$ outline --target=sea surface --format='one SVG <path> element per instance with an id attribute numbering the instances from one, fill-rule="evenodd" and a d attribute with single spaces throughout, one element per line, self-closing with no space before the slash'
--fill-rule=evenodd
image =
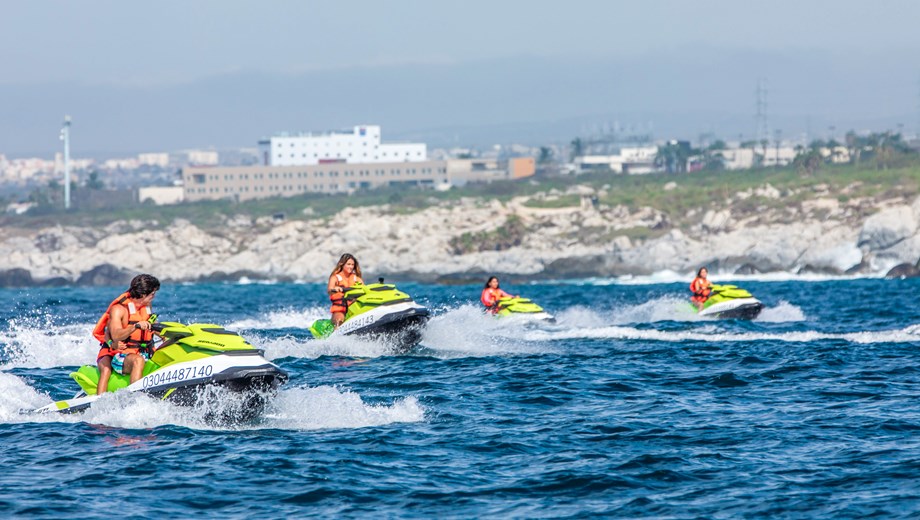
<path id="1" fill-rule="evenodd" d="M 920 280 L 840 279 L 740 280 L 768 306 L 756 321 L 698 319 L 689 309 L 687 284 L 635 279 L 571 281 L 502 287 L 535 300 L 557 316 L 557 323 L 539 325 L 484 316 L 477 303 L 481 286 L 441 286 L 394 282 L 434 312 L 420 349 L 407 355 L 393 355 L 389 345 L 352 339 L 313 341 L 306 327 L 328 310 L 320 284 L 226 284 L 164 285 L 153 304 L 162 320 L 217 323 L 238 331 L 292 376 L 256 422 L 231 426 L 205 422 L 201 411 L 122 392 L 106 395 L 85 415 L 33 415 L 24 412 L 73 395 L 77 385 L 67 376 L 76 366 L 93 362 L 97 348 L 89 333 L 99 314 L 123 288 L 0 289 L 0 516 L 55 518 L 298 518 L 302 517 L 445 518 L 542 518 L 546 517 L 713 518 L 766 517 L 793 518 L 918 518 L 920 507 Z M 220 393 L 205 406 L 222 407 Z"/>

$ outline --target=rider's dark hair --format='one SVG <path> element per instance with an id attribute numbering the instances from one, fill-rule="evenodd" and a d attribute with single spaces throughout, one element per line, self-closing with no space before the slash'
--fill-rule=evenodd
<path id="1" fill-rule="evenodd" d="M 160 288 L 160 281 L 155 277 L 148 274 L 141 274 L 134 277 L 130 284 L 129 293 L 129 297 L 137 299 L 145 297 L 156 291 Z"/>
<path id="2" fill-rule="evenodd" d="M 492 280 L 496 280 L 497 282 L 498 278 L 496 276 L 492 276 L 491 275 L 485 284 L 484 288 L 489 288 L 489 286 Z"/>
<path id="3" fill-rule="evenodd" d="M 705 269 L 708 271 L 707 267 L 703 266 L 704 267 L 700 267 L 697 272 L 697 277 L 700 277 L 703 270 Z"/>

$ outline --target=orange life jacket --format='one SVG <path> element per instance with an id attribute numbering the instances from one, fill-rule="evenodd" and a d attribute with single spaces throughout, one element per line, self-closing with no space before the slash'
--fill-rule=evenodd
<path id="1" fill-rule="evenodd" d="M 497 304 L 498 300 L 504 297 L 511 297 L 511 295 L 504 291 L 499 288 L 491 289 L 493 288 L 485 288 L 481 295 L 481 301 L 484 306 L 491 308 Z"/>
<path id="2" fill-rule="evenodd" d="M 711 293 L 711 284 L 708 280 L 701 277 L 696 277 L 690 285 L 690 289 L 694 296 L 694 301 L 705 301 Z"/>
<path id="3" fill-rule="evenodd" d="M 152 313 L 149 305 L 139 308 L 131 301 L 129 293 L 127 292 L 114 299 L 105 312 L 99 319 L 93 330 L 93 337 L 99 341 L 101 346 L 100 357 L 104 355 L 111 355 L 112 352 L 121 352 L 127 354 L 136 353 L 141 349 L 149 348 L 152 344 L 153 335 L 152 331 L 137 329 L 126 339 L 122 340 L 127 348 L 121 351 L 117 351 L 110 346 L 111 336 L 108 327 L 112 308 L 117 305 L 124 306 L 128 313 L 128 323 L 132 324 L 142 321 L 148 321 Z"/>
<path id="4" fill-rule="evenodd" d="M 362 279 L 356 273 L 346 276 L 340 273 L 337 273 L 332 276 L 336 278 L 336 283 L 334 287 L 342 288 L 343 290 L 353 286 L 357 283 L 363 283 Z M 331 313 L 343 313 L 347 312 L 347 303 L 344 299 L 344 291 L 342 292 L 334 292 L 330 294 L 330 299 L 332 302 Z"/>

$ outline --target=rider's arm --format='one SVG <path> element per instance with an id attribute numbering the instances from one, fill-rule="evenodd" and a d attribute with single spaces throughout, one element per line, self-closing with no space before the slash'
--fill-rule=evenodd
<path id="1" fill-rule="evenodd" d="M 334 275 L 330 277 L 327 287 L 327 292 L 331 295 L 337 292 L 341 292 L 341 289 L 337 287 L 337 281 Z"/>
<path id="2" fill-rule="evenodd" d="M 151 323 L 144 321 L 132 324 L 128 323 L 128 317 L 126 309 L 121 306 L 114 306 L 110 311 L 110 319 L 108 324 L 110 337 L 116 341 L 123 341 L 129 338 L 135 330 L 150 328 Z"/>

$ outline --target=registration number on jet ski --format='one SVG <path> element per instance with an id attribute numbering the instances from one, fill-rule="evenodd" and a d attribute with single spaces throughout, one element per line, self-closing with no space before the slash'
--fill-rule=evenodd
<path id="1" fill-rule="evenodd" d="M 159 372 L 149 375 L 143 378 L 143 388 L 146 388 L 186 380 L 211 376 L 213 372 L 213 365 L 205 365 L 196 367 L 188 367 Z"/>
<path id="2" fill-rule="evenodd" d="M 361 317 L 355 318 L 347 323 L 343 324 L 342 327 L 343 332 L 347 333 L 359 328 L 369 325 L 375 322 L 376 318 L 373 316 L 367 316 L 365 317 Z"/>

